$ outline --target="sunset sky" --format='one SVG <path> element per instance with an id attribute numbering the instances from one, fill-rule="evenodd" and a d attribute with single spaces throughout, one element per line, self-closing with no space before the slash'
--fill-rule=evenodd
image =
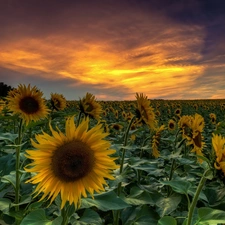
<path id="1" fill-rule="evenodd" d="M 98 100 L 130 100 L 135 99 L 135 92 L 144 93 L 151 99 L 225 99 L 225 0 L 88 0 L 0 0 L 0 81 L 17 88 L 19 83 L 35 85 L 43 92 L 46 98 L 50 98 L 50 93 L 59 93 L 64 95 L 67 100 L 77 100 L 82 97 L 88 92 L 94 94 Z"/>

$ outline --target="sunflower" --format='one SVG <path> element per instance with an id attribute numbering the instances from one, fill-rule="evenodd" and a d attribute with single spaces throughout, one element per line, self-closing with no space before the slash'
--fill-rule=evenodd
<path id="1" fill-rule="evenodd" d="M 155 135 L 153 135 L 152 144 L 152 155 L 156 158 L 158 158 L 160 155 L 158 148 L 159 148 L 159 144 L 161 135 L 161 132 L 165 129 L 165 125 L 161 125 L 160 127 L 155 130 Z"/>
<path id="2" fill-rule="evenodd" d="M 27 87 L 24 85 L 20 84 L 17 89 L 14 90 L 10 92 L 10 93 L 6 98 L 8 101 L 8 106 L 9 110 L 13 112 L 13 114 L 19 114 L 19 115 L 25 122 L 27 126 L 33 119 L 33 121 L 37 121 L 41 119 L 42 118 L 47 116 L 49 110 L 48 110 L 46 105 L 45 104 L 44 98 L 42 98 L 43 94 L 39 89 L 35 86 L 31 88 L 30 83 Z"/>
<path id="3" fill-rule="evenodd" d="M 5 101 L 0 99 L 0 113 L 1 113 L 5 106 Z"/>
<path id="4" fill-rule="evenodd" d="M 216 155 L 216 162 L 214 163 L 214 167 L 218 170 L 222 170 L 225 176 L 225 138 L 220 135 L 216 134 L 211 134 L 213 135 L 212 139 L 212 143 L 214 151 Z"/>
<path id="5" fill-rule="evenodd" d="M 51 101 L 52 108 L 58 111 L 60 110 L 64 110 L 66 108 L 67 104 L 65 97 L 61 94 L 54 93 L 56 94 L 51 93 L 51 98 L 50 103 Z"/>
<path id="6" fill-rule="evenodd" d="M 137 103 L 136 112 L 136 113 L 138 120 L 144 124 L 148 124 L 151 129 L 155 129 L 157 121 L 156 122 L 155 114 L 152 107 L 150 105 L 150 101 L 146 98 L 148 97 L 143 95 L 145 94 L 141 93 L 140 96 L 137 92 L 136 94 Z"/>
<path id="7" fill-rule="evenodd" d="M 119 115 L 119 114 L 118 110 L 115 110 L 114 113 L 117 120 Z"/>
<path id="8" fill-rule="evenodd" d="M 191 126 L 193 118 L 194 117 L 187 115 L 185 115 L 181 117 L 178 123 L 179 128 L 181 129 L 183 138 L 187 138 L 185 139 L 190 140 L 191 134 Z"/>
<path id="9" fill-rule="evenodd" d="M 91 118 L 100 119 L 100 114 L 102 113 L 102 109 L 101 105 L 97 102 L 96 101 L 95 96 L 89 93 L 86 93 L 86 96 L 81 99 L 79 105 L 80 111 L 86 115 L 84 116 L 90 116 Z"/>
<path id="10" fill-rule="evenodd" d="M 124 127 L 122 125 L 115 123 L 111 125 L 111 128 L 114 130 L 118 131 L 122 129 Z"/>
<path id="11" fill-rule="evenodd" d="M 171 131 L 175 130 L 176 126 L 176 122 L 172 119 L 170 119 L 168 123 L 168 129 Z"/>
<path id="12" fill-rule="evenodd" d="M 59 193 L 60 193 L 62 201 L 61 206 L 62 209 L 67 201 L 71 204 L 74 203 L 75 207 L 79 207 L 81 199 L 81 196 L 86 197 L 88 191 L 93 198 L 94 191 L 99 192 L 104 191 L 104 185 L 107 185 L 105 178 L 110 179 L 114 179 L 111 173 L 113 169 L 117 169 L 119 167 L 114 163 L 115 158 L 110 157 L 109 155 L 114 154 L 115 150 L 110 149 L 110 142 L 104 139 L 108 134 L 103 132 L 102 124 L 97 125 L 88 131 L 89 118 L 84 119 L 78 127 L 75 127 L 74 121 L 74 117 L 67 118 L 64 135 L 58 128 L 56 132 L 50 125 L 52 136 L 45 133 L 35 136 L 38 143 L 31 139 L 32 146 L 37 150 L 26 150 L 26 157 L 34 161 L 25 167 L 26 172 L 37 173 L 27 181 L 33 184 L 38 184 L 34 191 L 35 197 L 42 192 L 44 193 L 40 200 L 45 199 L 47 195 L 51 204 Z"/>
<path id="13" fill-rule="evenodd" d="M 175 111 L 175 115 L 179 117 L 180 119 L 181 115 L 181 109 L 179 108 L 178 107 Z"/>
<path id="14" fill-rule="evenodd" d="M 191 152 L 196 152 L 197 155 L 203 156 L 202 150 L 203 150 L 205 144 L 203 135 L 202 134 L 205 123 L 204 122 L 204 118 L 200 115 L 196 113 L 193 118 L 191 125 L 192 135 L 187 144 L 189 145 L 193 145 L 193 150 L 192 148 Z M 202 162 L 201 158 L 200 160 L 199 158 L 199 162 Z"/>
<path id="15" fill-rule="evenodd" d="M 210 113 L 210 116 L 209 114 L 212 124 L 216 124 L 216 114 L 212 113 Z"/>

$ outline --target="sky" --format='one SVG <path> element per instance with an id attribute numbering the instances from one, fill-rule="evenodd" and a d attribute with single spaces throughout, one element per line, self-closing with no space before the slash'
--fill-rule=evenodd
<path id="1" fill-rule="evenodd" d="M 24 84 L 38 87 L 49 100 L 51 93 L 63 94 L 67 100 L 77 100 L 85 96 L 87 92 L 92 93 L 99 100 L 135 100 L 135 93 L 143 93 L 151 99 L 225 99 L 225 0 L 219 0 L 81 0 L 0 0 L 0 81 L 13 87 Z"/>

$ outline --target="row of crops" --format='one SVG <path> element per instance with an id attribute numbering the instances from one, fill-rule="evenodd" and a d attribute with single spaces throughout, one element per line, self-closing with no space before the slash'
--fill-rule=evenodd
<path id="1" fill-rule="evenodd" d="M 93 94 L 87 93 L 84 97 L 68 102 L 61 93 L 52 93 L 48 100 L 44 99 L 42 91 L 35 86 L 18 85 L 16 89 L 9 91 L 7 97 L 0 99 L 0 224 L 43 225 L 63 225 L 67 224 L 82 225 L 147 225 L 220 225 L 225 224 L 225 189 L 224 185 L 225 165 L 225 100 L 149 100 L 145 94 L 136 93 L 134 101 L 98 101 Z"/>

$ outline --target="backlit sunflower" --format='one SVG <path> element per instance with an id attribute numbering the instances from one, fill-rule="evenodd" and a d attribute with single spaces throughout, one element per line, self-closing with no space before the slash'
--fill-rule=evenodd
<path id="1" fill-rule="evenodd" d="M 13 90 L 6 98 L 8 102 L 8 109 L 14 113 L 12 114 L 17 114 L 25 121 L 26 125 L 33 120 L 33 121 L 37 121 L 47 116 L 49 110 L 48 110 L 46 104 L 45 106 L 45 101 L 43 97 L 43 93 L 35 86 L 31 88 L 30 83 L 28 86 L 22 85 L 20 84 L 17 89 Z"/>
<path id="2" fill-rule="evenodd" d="M 216 134 L 211 134 L 213 135 L 212 140 L 213 149 L 214 149 L 216 156 L 216 162 L 214 163 L 214 167 L 218 170 L 222 170 L 225 176 L 225 138 L 220 135 Z"/>
<path id="3" fill-rule="evenodd" d="M 60 110 L 64 110 L 66 108 L 67 104 L 65 97 L 61 94 L 53 93 L 55 94 L 51 93 L 51 101 L 50 99 L 52 107 L 52 108 L 58 111 Z"/>
<path id="4" fill-rule="evenodd" d="M 145 124 L 150 125 L 148 126 L 152 129 L 155 129 L 156 127 L 157 122 L 155 116 L 155 114 L 152 107 L 150 106 L 150 102 L 147 97 L 146 95 L 145 97 L 143 93 L 140 94 L 140 96 L 137 92 L 135 96 L 137 100 L 136 114 L 139 121 Z"/>
<path id="5" fill-rule="evenodd" d="M 102 108 L 100 104 L 96 101 L 95 96 L 89 93 L 86 93 L 86 96 L 81 99 L 79 105 L 80 111 L 86 115 L 84 116 L 90 116 L 88 117 L 94 118 L 98 120 L 100 119 L 100 115 L 102 112 Z"/>
<path id="6" fill-rule="evenodd" d="M 103 133 L 103 129 L 101 123 L 89 130 L 88 129 L 89 117 L 83 120 L 78 127 L 75 126 L 74 121 L 74 117 L 70 117 L 66 122 L 65 131 L 65 135 L 58 128 L 56 132 L 50 125 L 52 136 L 45 133 L 35 136 L 37 143 L 33 140 L 31 140 L 32 145 L 37 149 L 35 150 L 26 150 L 26 157 L 34 161 L 25 168 L 26 172 L 36 173 L 32 178 L 27 181 L 33 184 L 37 184 L 36 188 L 34 192 L 36 196 L 43 192 L 43 196 L 41 197 L 40 201 L 48 197 L 47 199 L 51 199 L 50 204 L 52 203 L 58 194 L 60 194 L 62 200 L 61 207 L 62 209 L 67 201 L 71 204 L 74 203 L 75 207 L 79 207 L 82 196 L 87 198 L 87 191 L 93 196 L 94 192 L 99 192 L 104 191 L 104 185 L 108 185 L 105 179 L 115 179 L 112 175 L 112 170 L 119 168 L 114 162 L 115 158 L 110 157 L 109 155 L 114 154 L 115 150 L 110 149 L 110 142 L 103 139 L 109 134 Z"/>

